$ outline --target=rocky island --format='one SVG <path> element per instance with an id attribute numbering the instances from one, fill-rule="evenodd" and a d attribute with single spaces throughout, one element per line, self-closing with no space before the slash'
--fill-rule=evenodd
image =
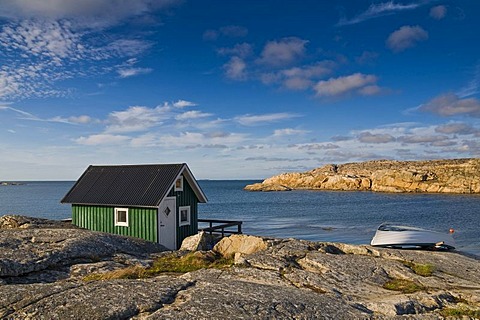
<path id="1" fill-rule="evenodd" d="M 356 163 L 332 164 L 301 173 L 285 173 L 266 179 L 262 182 L 246 186 L 244 190 L 255 191 L 287 191 L 297 189 L 322 190 L 364 191 L 389 192 L 410 192 L 480 194 L 480 159 L 453 159 L 452 160 L 406 161 L 379 160 Z"/>
<path id="2" fill-rule="evenodd" d="M 14 186 L 23 185 L 23 183 L 17 182 L 1 181 L 0 182 L 0 186 Z"/>
<path id="3" fill-rule="evenodd" d="M 362 245 L 265 238 L 246 235 L 233 235 L 223 239 L 210 250 L 203 249 L 202 233 L 184 241 L 184 250 L 169 252 L 160 245 L 137 239 L 79 229 L 67 223 L 19 216 L 2 216 L 0 222 L 0 318 L 13 319 L 388 319 L 392 318 L 435 319 L 453 317 L 480 318 L 480 262 L 477 257 L 450 252 L 385 249 Z"/>

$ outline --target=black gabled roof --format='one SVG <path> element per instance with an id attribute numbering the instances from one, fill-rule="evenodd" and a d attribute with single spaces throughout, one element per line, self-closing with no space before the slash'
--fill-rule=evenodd
<path id="1" fill-rule="evenodd" d="M 183 174 L 185 179 L 191 186 L 198 198 L 200 202 L 207 202 L 206 198 L 186 164 L 162 164 L 140 165 L 96 166 L 90 165 L 71 189 L 60 202 L 63 203 L 120 206 L 135 206 L 158 207 L 163 199 L 168 193 L 174 185 L 179 176 Z"/>

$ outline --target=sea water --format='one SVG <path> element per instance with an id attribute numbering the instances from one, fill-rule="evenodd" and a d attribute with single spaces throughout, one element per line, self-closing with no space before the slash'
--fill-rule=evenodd
<path id="1" fill-rule="evenodd" d="M 447 233 L 451 227 L 455 230 L 454 237 L 459 251 L 480 255 L 480 195 L 421 194 L 327 191 L 254 192 L 243 191 L 243 186 L 259 181 L 233 180 L 200 180 L 199 184 L 209 200 L 207 204 L 199 204 L 199 218 L 208 219 L 237 220 L 243 221 L 242 229 L 244 233 L 271 237 L 294 238 L 316 241 L 332 241 L 356 244 L 368 244 L 373 236 L 378 225 L 384 222 L 391 222 L 417 226 Z M 71 206 L 59 202 L 73 185 L 72 181 L 61 182 L 25 182 L 21 185 L 0 186 L 0 215 L 15 214 L 53 219 L 71 218 Z"/>

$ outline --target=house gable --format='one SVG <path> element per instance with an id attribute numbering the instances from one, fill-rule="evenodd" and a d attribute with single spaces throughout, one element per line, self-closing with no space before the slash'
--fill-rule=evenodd
<path id="1" fill-rule="evenodd" d="M 158 207 L 163 199 L 170 191 L 179 177 L 183 175 L 192 187 L 196 195 L 200 202 L 207 202 L 206 197 L 193 176 L 187 165 L 183 164 L 139 165 L 101 166 L 89 166 L 71 189 L 60 202 L 67 203 L 89 205 L 116 206 L 143 207 Z"/>

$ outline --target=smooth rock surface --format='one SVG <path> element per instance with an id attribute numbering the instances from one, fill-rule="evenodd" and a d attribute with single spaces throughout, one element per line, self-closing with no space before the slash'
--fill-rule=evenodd
<path id="1" fill-rule="evenodd" d="M 250 254 L 263 250 L 267 248 L 267 244 L 263 239 L 259 237 L 240 234 L 235 234 L 228 237 L 222 239 L 214 246 L 213 251 L 219 253 L 225 257 L 230 258 L 234 256 L 238 253 L 243 255 Z"/>
<path id="2" fill-rule="evenodd" d="M 78 228 L 61 228 L 57 226 L 55 221 L 41 220 L 45 222 L 38 228 L 31 227 L 23 229 L 24 225 L 34 226 L 36 223 L 28 223 L 20 224 L 18 228 L 0 229 L 0 276 L 9 281 L 25 281 L 30 278 L 37 279 L 42 282 L 55 281 L 59 278 L 68 277 L 69 267 L 75 264 L 98 262 L 106 259 L 111 260 L 123 253 L 124 266 L 131 264 L 130 260 L 138 260 L 147 259 L 151 253 L 161 252 L 166 250 L 163 246 L 135 238 L 131 238 L 110 234 L 90 231 Z M 14 221 L 18 216 L 2 216 L 0 221 Z M 37 218 L 21 217 L 20 221 L 36 221 Z M 44 227 L 54 225 L 54 229 Z"/>
<path id="3" fill-rule="evenodd" d="M 297 189 L 363 191 L 392 192 L 456 193 L 480 193 L 480 159 L 454 159 L 450 160 L 410 161 L 377 160 L 358 163 L 349 163 L 338 165 L 328 165 L 309 171 L 301 173 L 285 173 L 266 179 L 262 182 L 246 186 L 244 190 L 255 191 L 280 191 Z"/>
<path id="4" fill-rule="evenodd" d="M 92 273 L 101 273 L 133 266 L 148 267 L 156 257 L 164 255 L 163 247 L 137 239 L 105 234 L 79 229 L 0 229 L 0 318 L 13 319 L 386 319 L 397 318 L 420 319 L 442 319 L 441 311 L 447 308 L 466 309 L 480 315 L 480 260 L 453 252 L 442 252 L 377 248 L 364 245 L 314 242 L 292 239 L 274 239 L 249 236 L 231 236 L 225 251 L 217 250 L 228 256 L 235 254 L 240 263 L 224 269 L 204 269 L 183 274 L 162 274 L 152 278 L 85 281 L 83 277 Z M 420 289 L 410 294 L 385 289 L 383 285 L 393 279 L 403 279 L 416 283 Z M 431 265 L 433 272 L 428 276 L 418 275 L 411 267 L 416 264 Z M 212 251 L 200 253 L 216 255 Z M 250 252 L 244 248 L 257 248 Z"/>

